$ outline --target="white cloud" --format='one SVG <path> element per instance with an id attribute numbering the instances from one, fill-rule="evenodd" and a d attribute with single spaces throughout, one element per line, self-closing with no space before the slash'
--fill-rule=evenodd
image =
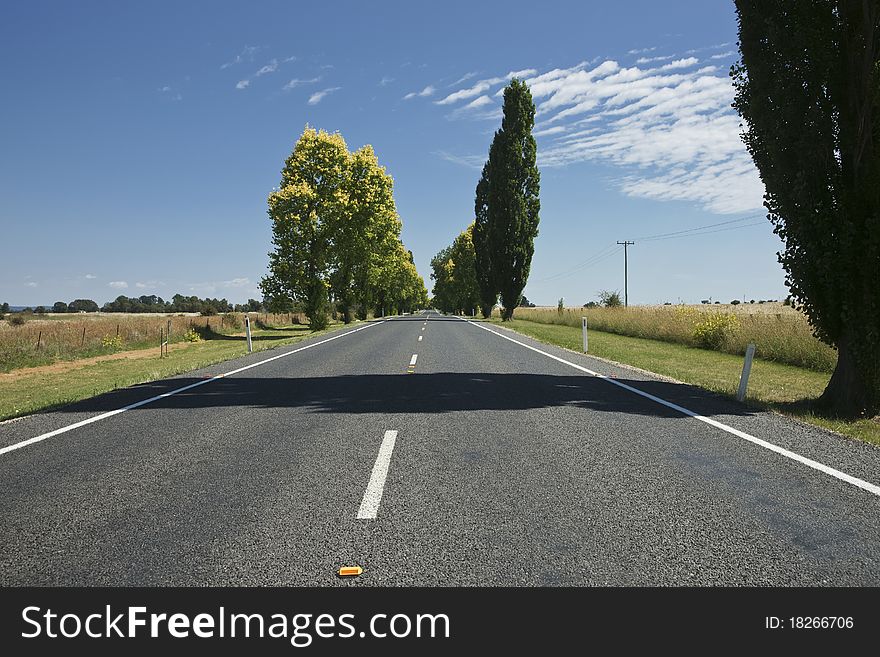
<path id="1" fill-rule="evenodd" d="M 649 53 L 654 51 L 658 48 L 656 47 L 650 47 L 638 49 L 632 49 L 627 52 L 629 55 Z"/>
<path id="2" fill-rule="evenodd" d="M 160 88 L 159 91 L 163 93 L 169 92 L 171 91 L 171 87 L 166 85 Z"/>
<path id="3" fill-rule="evenodd" d="M 470 72 L 465 74 L 449 86 L 452 87 L 456 86 L 464 82 L 477 76 L 479 74 L 476 72 Z"/>
<path id="4" fill-rule="evenodd" d="M 390 77 L 386 76 L 383 76 L 379 83 L 379 86 L 386 86 L 391 83 L 395 81 L 395 78 Z"/>
<path id="5" fill-rule="evenodd" d="M 454 92 L 448 95 L 444 98 L 434 102 L 439 105 L 446 105 L 465 100 L 479 96 L 496 85 L 502 83 L 515 77 L 520 78 L 527 78 L 538 72 L 534 69 L 527 69 L 523 70 L 509 72 L 505 77 L 497 77 L 481 80 L 471 87 Z"/>
<path id="6" fill-rule="evenodd" d="M 700 61 L 695 57 L 689 57 L 676 60 L 668 64 L 661 66 L 658 70 L 664 71 L 691 67 Z"/>
<path id="7" fill-rule="evenodd" d="M 38 287 L 38 283 L 33 281 L 29 281 L 25 283 L 26 288 L 27 287 L 34 288 Z"/>
<path id="8" fill-rule="evenodd" d="M 250 81 L 248 79 L 244 79 L 239 81 L 236 85 L 236 89 L 241 90 L 245 89 L 250 85 Z"/>
<path id="9" fill-rule="evenodd" d="M 249 286 L 251 283 L 250 279 L 246 277 L 239 277 L 241 278 L 236 278 L 226 281 L 221 281 L 221 286 L 226 287 L 242 287 Z"/>
<path id="10" fill-rule="evenodd" d="M 92 280 L 97 278 L 95 275 L 88 273 L 83 277 L 89 280 Z"/>
<path id="11" fill-rule="evenodd" d="M 332 87 L 317 92 L 312 94 L 309 99 L 308 102 L 309 105 L 314 105 L 319 103 L 324 97 L 333 92 L 337 90 L 341 89 L 341 87 Z"/>
<path id="12" fill-rule="evenodd" d="M 735 55 L 737 53 L 731 50 L 713 55 L 709 58 L 714 60 L 727 58 Z"/>
<path id="13" fill-rule="evenodd" d="M 540 136 L 548 136 L 562 133 L 566 132 L 567 128 L 562 126 L 557 126 L 549 128 L 533 131 L 533 136 L 537 137 Z"/>
<path id="14" fill-rule="evenodd" d="M 319 77 L 309 79 L 292 79 L 281 88 L 285 91 L 289 91 L 299 86 L 310 84 L 318 82 L 321 78 Z"/>
<path id="15" fill-rule="evenodd" d="M 109 287 L 116 289 L 127 289 L 129 284 L 125 281 L 112 281 L 108 283 Z"/>
<path id="16" fill-rule="evenodd" d="M 295 56 L 290 56 L 281 61 L 283 62 L 281 63 L 287 63 L 295 61 L 297 61 L 297 57 Z"/>
<path id="17" fill-rule="evenodd" d="M 492 100 L 504 92 L 493 88 L 513 76 L 525 73 L 539 119 L 533 135 L 543 138 L 538 153 L 540 167 L 560 167 L 580 163 L 599 163 L 615 172 L 604 178 L 626 195 L 643 198 L 692 202 L 714 213 L 738 213 L 762 208 L 763 186 L 753 163 L 740 138 L 740 119 L 731 107 L 734 91 L 729 78 L 715 66 L 701 66 L 698 56 L 640 56 L 635 66 L 623 67 L 613 59 L 585 61 L 568 68 L 558 68 L 538 73 L 533 70 L 478 81 L 434 102 L 440 105 L 458 105 L 447 119 L 500 118 L 502 109 Z M 467 155 L 454 155 L 441 151 L 434 153 L 445 160 L 479 170 L 486 157 Z M 729 44 L 721 44 L 689 52 L 715 52 Z M 628 54 L 648 54 L 657 48 L 634 50 Z M 716 60 L 734 54 L 731 50 L 712 57 Z"/>
<path id="18" fill-rule="evenodd" d="M 425 88 L 418 92 L 410 92 L 404 96 L 404 100 L 408 100 L 417 97 L 427 97 L 433 95 L 436 91 L 435 87 L 431 85 L 425 86 Z"/>
<path id="19" fill-rule="evenodd" d="M 160 287 L 164 287 L 165 284 L 163 282 L 155 280 L 151 280 L 143 282 L 136 282 L 135 287 L 139 289 L 143 289 Z"/>
<path id="20" fill-rule="evenodd" d="M 270 62 L 259 69 L 255 72 L 255 77 L 259 77 L 276 71 L 278 67 L 278 60 L 273 58 Z"/>
<path id="21" fill-rule="evenodd" d="M 636 64 L 645 64 L 672 59 L 675 55 L 666 55 L 668 56 L 642 57 L 641 57 L 636 60 Z"/>

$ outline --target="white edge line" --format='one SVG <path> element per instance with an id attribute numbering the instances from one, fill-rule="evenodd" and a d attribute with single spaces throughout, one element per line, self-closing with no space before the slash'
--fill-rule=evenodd
<path id="1" fill-rule="evenodd" d="M 382 497 L 389 467 L 398 432 L 394 430 L 386 430 L 370 478 L 357 514 L 357 519 L 366 519 L 371 520 L 376 518 Z"/>
<path id="2" fill-rule="evenodd" d="M 326 343 L 388 321 L 384 320 L 377 322 L 372 322 L 364 326 L 331 337 L 255 363 L 196 382 L 180 388 L 89 418 L 5 447 L 0 448 L 0 455 L 4 454 L 90 424 L 145 405 L 212 382 L 259 366 Z"/>
<path id="3" fill-rule="evenodd" d="M 688 409 L 618 381 L 509 337 L 470 320 L 462 319 L 468 323 L 514 343 L 603 380 L 712 426 L 807 466 L 867 491 L 880 497 L 880 486 L 868 482 L 796 453 L 707 417 L 701 415 Z"/>

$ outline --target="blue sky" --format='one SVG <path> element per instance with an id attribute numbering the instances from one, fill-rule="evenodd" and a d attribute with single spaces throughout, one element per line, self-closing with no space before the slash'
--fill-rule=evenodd
<path id="1" fill-rule="evenodd" d="M 615 241 L 636 240 L 629 252 L 630 303 L 785 297 L 784 277 L 775 255 L 781 246 L 761 208 L 762 185 L 740 140 L 727 71 L 736 56 L 736 25 L 732 1 L 683 0 L 674 2 L 479 3 L 475 2 L 252 2 L 33 2 L 5 3 L 0 11 L 0 67 L 3 89 L 0 107 L 0 301 L 26 306 L 83 297 L 103 303 L 121 294 L 195 294 L 239 301 L 258 296 L 257 283 L 266 270 L 271 234 L 265 200 L 304 125 L 341 132 L 351 149 L 370 143 L 395 180 L 396 205 L 403 221 L 403 239 L 430 288 L 428 261 L 472 220 L 474 187 L 500 117 L 500 91 L 513 73 L 527 79 L 535 97 L 542 205 L 540 232 L 526 295 L 538 304 L 582 305 L 602 289 L 623 290 L 623 256 Z M 701 226 L 714 226 L 696 234 L 672 234 Z"/>

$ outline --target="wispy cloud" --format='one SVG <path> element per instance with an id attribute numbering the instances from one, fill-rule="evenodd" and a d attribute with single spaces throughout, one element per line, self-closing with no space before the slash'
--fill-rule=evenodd
<path id="1" fill-rule="evenodd" d="M 386 76 L 383 76 L 379 83 L 378 82 L 379 86 L 386 86 L 391 83 L 395 81 L 395 78 L 390 77 Z"/>
<path id="2" fill-rule="evenodd" d="M 657 46 L 653 47 L 649 47 L 638 49 L 632 49 L 626 52 L 630 55 L 641 54 L 652 52 L 657 50 Z"/>
<path id="3" fill-rule="evenodd" d="M 735 51 L 730 50 L 722 53 L 711 55 L 710 59 L 714 60 L 727 58 L 736 55 Z"/>
<path id="4" fill-rule="evenodd" d="M 241 53 L 235 56 L 234 59 L 229 62 L 223 64 L 219 67 L 222 70 L 246 61 L 248 62 L 253 61 L 255 53 L 259 50 L 259 46 L 245 46 Z"/>
<path id="5" fill-rule="evenodd" d="M 97 278 L 95 275 L 88 273 L 84 276 L 85 279 L 92 280 Z"/>
<path id="6" fill-rule="evenodd" d="M 245 79 L 238 81 L 235 87 L 236 89 L 241 90 L 246 89 L 250 84 L 250 80 L 246 79 Z"/>
<path id="7" fill-rule="evenodd" d="M 454 92 L 435 102 L 436 104 L 441 105 L 453 104 L 460 101 L 479 96 L 493 87 L 515 77 L 520 78 L 525 78 L 534 75 L 538 72 L 534 69 L 525 69 L 527 70 L 513 71 L 509 72 L 506 76 L 490 78 L 479 81 L 471 87 Z"/>
<path id="8" fill-rule="evenodd" d="M 229 280 L 188 283 L 186 286 L 189 291 L 204 295 L 213 294 L 227 290 L 241 290 L 252 285 L 251 280 L 246 277 L 241 277 Z"/>
<path id="9" fill-rule="evenodd" d="M 108 286 L 114 289 L 127 289 L 129 284 L 125 281 L 112 281 L 108 283 Z"/>
<path id="10" fill-rule="evenodd" d="M 25 283 L 25 286 L 30 288 L 34 288 L 38 287 L 38 283 L 34 281 L 29 281 Z"/>
<path id="11" fill-rule="evenodd" d="M 665 61 L 673 58 L 675 55 L 665 55 L 667 56 L 644 57 L 640 57 L 636 60 L 636 64 L 642 65 L 656 62 Z"/>
<path id="12" fill-rule="evenodd" d="M 300 86 L 308 84 L 312 84 L 318 82 L 321 78 L 319 77 L 309 79 L 292 79 L 281 88 L 285 91 L 289 91 Z"/>
<path id="13" fill-rule="evenodd" d="M 547 136 L 554 135 L 566 132 L 567 128 L 562 126 L 555 126 L 549 128 L 533 131 L 532 135 L 536 137 L 543 136 Z"/>
<path id="14" fill-rule="evenodd" d="M 425 86 L 425 88 L 418 92 L 411 92 L 403 96 L 404 100 L 408 100 L 417 97 L 427 97 L 432 95 L 436 92 L 436 88 L 431 85 Z"/>
<path id="15" fill-rule="evenodd" d="M 258 69 L 254 75 L 256 77 L 260 77 L 267 74 L 275 72 L 278 68 L 278 63 L 277 59 L 272 58 L 270 62 Z"/>
<path id="16" fill-rule="evenodd" d="M 458 85 L 464 82 L 477 76 L 479 74 L 476 72 L 468 72 L 462 76 L 457 80 L 448 86 L 453 87 Z"/>
<path id="17" fill-rule="evenodd" d="M 311 105 L 315 105 L 322 101 L 329 94 L 341 89 L 341 87 L 331 87 L 314 93 L 309 97 L 308 104 Z"/>
<path id="18" fill-rule="evenodd" d="M 539 72 L 531 71 L 527 78 L 540 121 L 533 134 L 542 139 L 538 154 L 541 167 L 558 167 L 587 162 L 601 163 L 615 172 L 608 180 L 626 195 L 650 199 L 690 201 L 716 213 L 738 213 L 762 207 L 763 185 L 740 138 L 739 118 L 732 109 L 733 89 L 730 80 L 714 66 L 701 66 L 698 57 L 643 57 L 636 66 L 623 67 L 613 59 Z M 487 78 L 435 102 L 456 107 L 447 119 L 477 118 L 490 112 L 500 115 L 500 108 L 487 93 L 507 78 Z M 438 157 L 477 169 L 484 159 L 438 152 Z M 650 48 L 627 54 L 638 54 L 655 50 Z"/>
<path id="19" fill-rule="evenodd" d="M 139 289 L 146 289 L 150 288 L 154 289 L 158 287 L 162 287 L 165 286 L 165 283 L 155 280 L 148 280 L 150 281 L 138 282 L 135 283 L 135 287 Z"/>
<path id="20" fill-rule="evenodd" d="M 485 156 L 468 155 L 462 156 L 455 155 L 441 150 L 439 151 L 435 151 L 434 154 L 447 161 L 476 170 L 481 170 L 485 161 Z"/>

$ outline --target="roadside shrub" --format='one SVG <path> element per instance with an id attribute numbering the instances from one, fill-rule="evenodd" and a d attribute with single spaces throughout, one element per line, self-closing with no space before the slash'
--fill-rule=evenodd
<path id="1" fill-rule="evenodd" d="M 558 302 L 557 308 L 557 312 L 561 315 L 563 314 L 564 310 L 564 299 L 560 298 Z"/>
<path id="2" fill-rule="evenodd" d="M 8 321 L 11 325 L 16 326 L 20 326 L 24 325 L 27 321 L 26 317 L 22 314 L 18 313 L 19 314 L 14 314 L 9 317 Z"/>
<path id="3" fill-rule="evenodd" d="M 110 336 L 109 335 L 102 337 L 101 342 L 103 348 L 115 351 L 121 349 L 123 345 L 122 337 L 118 335 Z"/>
<path id="4" fill-rule="evenodd" d="M 693 338 L 698 345 L 704 348 L 716 350 L 720 349 L 726 342 L 729 332 L 735 329 L 738 325 L 738 321 L 735 315 L 727 313 L 716 313 L 708 313 L 699 321 L 695 323 L 693 330 Z"/>
<path id="5" fill-rule="evenodd" d="M 191 328 L 183 334 L 183 340 L 190 343 L 198 342 L 202 340 L 201 335 L 193 328 Z"/>

